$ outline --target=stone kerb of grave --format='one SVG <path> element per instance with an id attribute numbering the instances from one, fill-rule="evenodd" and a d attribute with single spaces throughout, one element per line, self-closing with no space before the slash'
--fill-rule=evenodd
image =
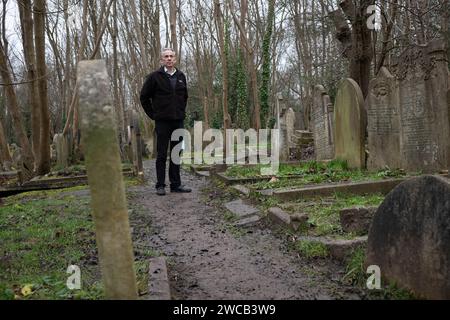
<path id="1" fill-rule="evenodd" d="M 450 129 L 447 93 L 448 87 L 448 68 L 444 41 L 438 39 L 426 45 L 413 47 L 405 50 L 393 64 L 393 73 L 397 79 L 399 88 L 400 132 L 400 146 L 403 168 L 409 171 L 422 171 L 428 173 L 434 173 L 447 168 L 449 159 Z"/>
<path id="2" fill-rule="evenodd" d="M 314 89 L 313 108 L 311 116 L 312 120 L 312 129 L 314 137 L 314 144 L 316 160 L 325 160 L 334 158 L 334 140 L 333 117 L 333 108 L 330 98 L 322 85 L 316 85 Z"/>
<path id="3" fill-rule="evenodd" d="M 420 297 L 432 299 L 450 299 L 450 184 L 447 179 L 435 176 L 423 176 L 402 183 L 389 193 L 378 209 L 372 221 L 368 240 L 366 265 L 375 265 L 380 267 L 382 277 L 414 292 Z"/>
<path id="4" fill-rule="evenodd" d="M 401 167 L 400 144 L 400 116 L 398 96 L 398 88 L 394 77 L 387 68 L 382 67 L 377 77 L 370 82 L 368 95 L 366 99 L 368 127 L 367 125 L 368 137 L 368 146 L 369 152 L 367 164 L 369 170 L 376 170 L 384 168 L 387 166 L 392 169 Z"/>
<path id="5" fill-rule="evenodd" d="M 347 78 L 340 82 L 334 108 L 335 140 L 335 158 L 347 161 L 349 168 L 360 169 L 365 167 L 365 133 L 367 120 L 364 105 L 363 95 L 359 86 L 353 79 Z"/>

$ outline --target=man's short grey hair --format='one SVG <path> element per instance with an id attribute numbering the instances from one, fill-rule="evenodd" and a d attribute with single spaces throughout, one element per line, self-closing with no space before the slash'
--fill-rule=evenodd
<path id="1" fill-rule="evenodd" d="M 161 50 L 161 57 L 163 57 L 164 52 L 169 51 L 173 52 L 176 57 L 176 53 L 172 48 L 168 47 L 167 47 Z"/>

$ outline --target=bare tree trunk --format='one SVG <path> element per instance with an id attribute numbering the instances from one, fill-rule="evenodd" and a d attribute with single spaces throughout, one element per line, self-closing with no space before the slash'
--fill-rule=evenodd
<path id="1" fill-rule="evenodd" d="M 0 119 L 0 165 L 1 163 L 0 172 L 3 169 L 7 171 L 11 170 L 11 166 L 12 162 L 11 155 L 10 155 L 4 130 L 3 126 L 2 119 Z"/>
<path id="2" fill-rule="evenodd" d="M 245 22 L 247 15 L 248 9 L 247 4 L 247 0 L 243 0 L 241 3 L 241 20 L 237 19 L 232 1 L 228 1 L 228 3 L 233 19 L 239 30 L 242 43 L 245 49 L 246 55 L 247 69 L 250 76 L 250 83 L 252 95 L 253 103 L 253 124 L 254 129 L 259 130 L 261 127 L 260 114 L 260 110 L 259 93 L 257 79 L 256 67 L 254 59 L 254 50 L 249 41 L 248 38 L 245 27 Z"/>
<path id="3" fill-rule="evenodd" d="M 7 62 L 7 58 L 4 47 L 3 42 L 0 40 L 0 72 L 4 85 L 6 97 L 8 101 L 7 106 L 12 118 L 12 121 L 15 129 L 15 133 L 19 143 L 22 148 L 22 172 L 24 180 L 29 180 L 33 175 L 33 166 L 34 162 L 32 150 L 24 127 L 22 117 L 14 88 L 12 85 L 13 81 L 12 81 Z"/>
<path id="4" fill-rule="evenodd" d="M 223 15 L 220 6 L 219 0 L 214 0 L 215 10 L 215 15 L 218 32 L 218 38 L 222 68 L 222 97 L 223 119 L 223 124 L 224 130 L 231 128 L 231 119 L 229 118 L 228 103 L 228 66 L 226 54 L 225 49 L 225 39 L 224 32 Z"/>
<path id="5" fill-rule="evenodd" d="M 25 62 L 27 67 L 27 80 L 30 81 L 29 85 L 29 101 L 28 103 L 31 109 L 32 147 L 34 156 L 37 161 L 40 148 L 40 103 L 38 87 L 38 81 L 36 81 L 36 60 L 35 49 L 33 39 L 34 30 L 33 29 L 32 8 L 30 0 L 21 0 L 19 3 L 19 9 L 21 24 L 22 38 Z"/>
<path id="6" fill-rule="evenodd" d="M 171 43 L 172 49 L 176 52 L 174 53 L 178 53 L 178 47 L 176 30 L 177 22 L 177 5 L 176 0 L 169 0 L 170 29 L 171 35 Z"/>
<path id="7" fill-rule="evenodd" d="M 371 62 L 373 58 L 371 32 L 366 23 L 368 18 L 367 9 L 368 5 L 373 4 L 375 0 L 358 0 L 356 3 L 351 0 L 344 0 L 339 3 L 340 9 L 330 13 L 337 30 L 336 37 L 342 44 L 344 48 L 343 56 L 349 60 L 350 64 L 349 69 L 350 77 L 354 79 L 360 86 L 364 96 L 367 96 L 370 77 L 370 72 Z M 351 30 L 347 23 L 348 19 L 351 23 Z"/>
<path id="8" fill-rule="evenodd" d="M 50 122 L 48 106 L 47 89 L 46 63 L 45 58 L 45 0 L 34 0 L 35 41 L 36 55 L 36 73 L 38 77 L 38 84 L 40 105 L 41 109 L 40 116 L 41 123 L 40 138 L 40 148 L 38 160 L 37 171 L 37 175 L 43 175 L 49 172 L 51 164 L 50 159 Z"/>

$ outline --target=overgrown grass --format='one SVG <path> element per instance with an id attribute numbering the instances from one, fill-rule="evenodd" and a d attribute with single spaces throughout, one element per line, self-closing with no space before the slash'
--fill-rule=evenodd
<path id="1" fill-rule="evenodd" d="M 90 206 L 90 197 L 86 185 L 72 188 L 57 190 L 29 192 L 4 199 L 4 203 L 0 207 L 0 299 L 103 299 L 104 295 L 97 255 L 94 228 Z M 148 244 L 135 241 L 134 245 L 136 262 L 135 263 L 139 292 L 144 293 L 148 288 L 148 258 L 158 254 L 148 248 Z M 70 265 L 78 265 L 81 270 L 81 290 L 69 290 L 65 284 L 70 274 L 65 272 Z M 130 218 L 133 228 L 145 228 L 149 226 L 138 223 L 133 226 L 133 219 L 139 218 L 139 212 L 133 210 Z M 135 185 L 137 179 L 126 179 L 126 186 Z M 144 230 L 138 230 L 141 234 Z"/>
<path id="2" fill-rule="evenodd" d="M 279 171 L 277 175 L 278 181 L 264 181 L 252 184 L 252 188 L 259 189 L 281 188 L 288 187 L 296 187 L 309 184 L 330 183 L 335 182 L 375 180 L 405 176 L 405 173 L 401 170 L 395 170 L 385 169 L 375 172 L 370 172 L 363 170 L 350 170 L 346 161 L 338 160 L 334 160 L 327 162 L 310 161 L 302 164 L 295 165 L 289 164 L 280 164 Z M 260 177 L 261 168 L 269 166 L 258 165 L 252 166 L 241 166 L 237 165 L 229 167 L 225 173 L 228 177 L 237 178 L 255 178 Z"/>
<path id="3" fill-rule="evenodd" d="M 0 209 L 0 237 L 2 244 L 1 248 L 0 289 L 0 299 L 61 299 L 76 298 L 97 299 L 102 297 L 102 290 L 98 278 L 99 270 L 97 265 L 86 265 L 93 261 L 96 250 L 93 224 L 90 213 L 90 200 L 86 197 L 67 195 L 57 196 L 57 191 L 49 192 L 36 192 L 8 198 Z M 82 290 L 70 291 L 66 286 L 66 281 L 69 275 L 65 273 L 69 265 L 82 265 Z M 32 289 L 29 295 L 23 294 L 22 289 L 27 286 Z"/>
<path id="4" fill-rule="evenodd" d="M 379 206 L 384 199 L 384 195 L 380 194 L 374 194 L 365 196 L 357 195 L 349 195 L 337 193 L 334 196 L 325 198 L 300 199 L 286 207 L 285 205 L 285 210 L 292 212 L 301 212 L 309 214 L 309 222 L 315 227 L 309 231 L 309 234 L 314 236 L 333 235 L 338 235 L 345 236 L 342 230 L 340 223 L 339 211 L 345 208 L 357 206 Z"/>
<path id="5" fill-rule="evenodd" d="M 360 248 L 355 249 L 347 262 L 346 267 L 346 273 L 342 279 L 343 282 L 356 286 L 361 288 L 367 289 L 370 298 L 375 299 L 407 300 L 418 299 L 411 291 L 401 288 L 392 282 L 388 282 L 384 284 L 382 279 L 382 287 L 378 290 L 368 290 L 367 287 L 367 280 L 371 274 L 366 273 L 365 264 L 365 248 Z"/>
<path id="6" fill-rule="evenodd" d="M 294 243 L 294 249 L 298 252 L 303 256 L 307 258 L 323 258 L 328 256 L 329 254 L 327 247 L 323 244 L 319 242 L 315 241 L 304 240 L 300 240 Z"/>

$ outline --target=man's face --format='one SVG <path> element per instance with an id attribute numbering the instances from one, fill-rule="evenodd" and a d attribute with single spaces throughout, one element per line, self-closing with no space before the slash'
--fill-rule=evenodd
<path id="1" fill-rule="evenodd" d="M 164 66 L 168 68 L 172 68 L 175 66 L 176 60 L 175 54 L 173 51 L 167 50 L 162 53 L 161 61 Z"/>

